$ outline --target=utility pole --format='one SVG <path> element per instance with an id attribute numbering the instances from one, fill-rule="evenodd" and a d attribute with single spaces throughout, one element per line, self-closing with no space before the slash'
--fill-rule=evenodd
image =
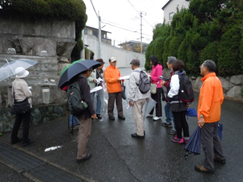
<path id="1" fill-rule="evenodd" d="M 98 13 L 99 25 L 99 29 L 98 42 L 99 40 L 98 47 L 98 58 L 101 58 L 101 18 L 99 14 L 99 11 Z"/>
<path id="2" fill-rule="evenodd" d="M 82 33 L 83 45 L 83 49 L 82 49 L 80 57 L 81 59 L 85 59 L 85 48 L 84 35 L 84 30 L 83 28 Z"/>
<path id="3" fill-rule="evenodd" d="M 140 12 L 140 16 L 141 22 L 140 27 L 141 25 L 140 29 L 140 33 L 141 33 L 140 37 L 141 43 L 140 42 L 141 46 L 141 54 L 142 52 L 142 47 L 143 49 L 142 44 L 142 14 L 144 13 Z"/>

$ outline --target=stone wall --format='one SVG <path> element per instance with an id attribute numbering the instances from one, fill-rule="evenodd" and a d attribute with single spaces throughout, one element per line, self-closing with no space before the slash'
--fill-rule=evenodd
<path id="1" fill-rule="evenodd" d="M 13 48 L 16 50 L 16 54 L 25 55 L 36 56 L 40 56 L 45 49 L 45 56 L 57 56 L 58 61 L 64 62 L 68 62 L 69 59 L 74 46 L 76 45 L 75 38 L 75 22 L 73 21 L 54 19 L 50 20 L 46 19 L 39 19 L 34 21 L 29 19 L 24 19 L 20 17 L 0 17 L 0 54 L 8 54 L 9 48 Z"/>
<path id="2" fill-rule="evenodd" d="M 30 125 L 35 125 L 41 123 L 46 122 L 57 119 L 58 118 L 63 117 L 68 115 L 68 113 L 66 109 L 66 104 L 62 105 L 47 105 L 49 106 L 44 105 L 34 106 L 31 111 L 31 121 Z M 11 109 L 9 108 L 5 108 L 7 109 L 1 109 L 0 112 L 0 132 L 5 132 L 12 131 L 13 125 L 15 121 L 15 115 L 11 113 Z"/>

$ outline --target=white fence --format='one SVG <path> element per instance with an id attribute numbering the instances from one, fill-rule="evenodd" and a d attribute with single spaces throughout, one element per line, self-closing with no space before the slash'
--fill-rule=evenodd
<path id="1" fill-rule="evenodd" d="M 145 63 L 145 54 L 138 53 L 130 51 L 125 50 L 102 42 L 101 45 L 101 57 L 104 61 L 105 63 L 105 67 L 109 66 L 109 58 L 111 57 L 115 57 L 117 60 L 117 66 L 118 68 L 125 67 L 130 67 L 130 63 L 132 59 L 139 59 L 140 61 L 140 67 L 144 67 Z M 85 35 L 84 37 L 84 41 L 85 45 L 88 45 L 88 49 L 92 50 L 95 53 L 94 58 L 94 59 L 98 59 L 98 38 L 94 37 L 96 36 L 89 35 Z"/>

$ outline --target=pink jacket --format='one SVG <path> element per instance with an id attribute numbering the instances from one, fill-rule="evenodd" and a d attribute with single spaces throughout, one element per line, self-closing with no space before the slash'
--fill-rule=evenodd
<path id="1" fill-rule="evenodd" d="M 163 71 L 162 69 L 163 69 L 162 65 L 158 64 L 154 67 L 155 66 L 152 66 L 151 79 L 151 83 L 157 84 L 157 88 L 161 88 L 161 84 L 162 80 L 158 77 L 162 75 Z"/>

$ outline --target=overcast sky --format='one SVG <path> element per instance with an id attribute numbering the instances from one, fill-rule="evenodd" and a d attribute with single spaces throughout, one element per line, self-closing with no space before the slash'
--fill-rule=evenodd
<path id="1" fill-rule="evenodd" d="M 103 30 L 111 32 L 111 34 L 108 34 L 108 38 L 112 39 L 112 46 L 114 39 L 116 45 L 123 42 L 127 41 L 132 40 L 140 41 L 141 31 L 140 32 L 141 26 L 140 12 L 144 13 L 143 14 L 142 24 L 143 42 L 150 43 L 152 39 L 153 31 L 154 26 L 158 23 L 162 23 L 164 19 L 164 13 L 161 8 L 168 2 L 168 0 L 83 0 L 86 5 L 86 13 L 88 16 L 87 26 L 98 28 L 98 19 L 95 12 L 100 13 L 102 23 L 101 26 Z M 91 1 L 92 1 L 95 9 L 94 11 Z"/>

